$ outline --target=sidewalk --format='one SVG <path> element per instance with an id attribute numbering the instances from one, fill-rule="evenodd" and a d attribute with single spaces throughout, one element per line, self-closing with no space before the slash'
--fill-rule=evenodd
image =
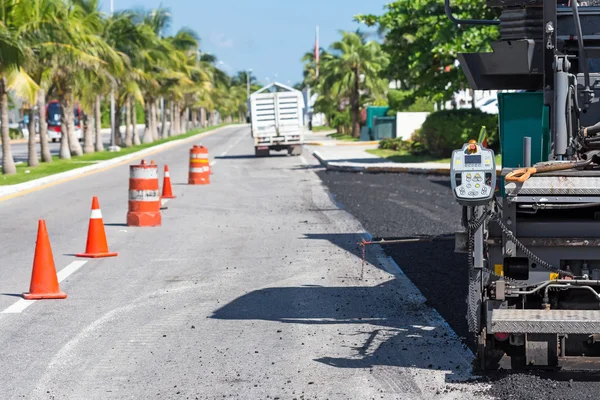
<path id="1" fill-rule="evenodd" d="M 305 145 L 312 146 L 359 146 L 376 144 L 380 143 L 377 141 L 358 141 L 354 142 L 350 141 L 343 141 L 334 139 L 327 136 L 329 135 L 338 132 L 334 129 L 330 130 L 318 132 L 312 132 L 309 134 L 305 135 Z"/>
<path id="2" fill-rule="evenodd" d="M 350 172 L 381 172 L 404 173 L 439 175 L 449 176 L 450 172 L 450 165 L 446 162 L 442 163 L 434 162 L 410 163 L 398 163 L 389 161 L 366 152 L 366 150 L 378 148 L 378 144 L 363 144 L 350 147 L 333 146 L 317 147 L 307 145 L 308 148 L 321 164 L 329 170 L 345 171 Z M 501 166 L 497 166 L 497 171 L 501 172 Z"/>

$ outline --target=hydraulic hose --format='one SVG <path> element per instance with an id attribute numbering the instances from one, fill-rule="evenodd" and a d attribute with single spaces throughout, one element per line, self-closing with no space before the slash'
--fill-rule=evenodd
<path id="1" fill-rule="evenodd" d="M 557 171 L 572 169 L 581 168 L 588 166 L 594 159 L 593 157 L 585 161 L 578 161 L 555 163 L 547 165 L 543 165 L 538 167 L 523 168 L 512 171 L 508 174 L 506 176 L 505 180 L 508 182 L 517 182 L 522 183 L 526 181 L 532 175 L 539 173 Z"/>
<path id="2" fill-rule="evenodd" d="M 584 90 L 586 98 L 586 103 L 588 102 L 588 98 L 590 90 L 590 83 L 589 68 L 585 51 L 583 39 L 583 35 L 581 25 L 580 17 L 579 17 L 577 0 L 571 0 L 571 5 L 573 13 L 574 22 L 576 30 L 578 40 L 578 48 L 580 61 L 580 65 L 582 66 L 584 74 L 585 88 Z"/>

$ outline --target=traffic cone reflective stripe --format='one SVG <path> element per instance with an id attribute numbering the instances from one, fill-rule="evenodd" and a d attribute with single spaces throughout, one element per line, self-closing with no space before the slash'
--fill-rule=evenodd
<path id="1" fill-rule="evenodd" d="M 168 167 L 168 165 L 165 165 L 164 170 L 164 174 L 163 187 L 162 196 L 160 197 L 167 199 L 172 199 L 177 197 L 173 195 L 171 184 L 170 175 L 170 173 Z"/>
<path id="2" fill-rule="evenodd" d="M 40 220 L 38 224 L 38 231 L 29 292 L 23 293 L 23 297 L 28 300 L 51 299 L 64 299 L 67 297 L 66 293 L 60 291 L 53 255 L 47 231 L 46 225 L 44 220 Z"/>
<path id="3" fill-rule="evenodd" d="M 103 221 L 98 199 L 97 197 L 93 197 L 92 206 L 90 217 L 86 249 L 85 253 L 76 254 L 77 257 L 97 258 L 117 256 L 119 254 L 115 252 L 109 252 L 107 242 Z"/>

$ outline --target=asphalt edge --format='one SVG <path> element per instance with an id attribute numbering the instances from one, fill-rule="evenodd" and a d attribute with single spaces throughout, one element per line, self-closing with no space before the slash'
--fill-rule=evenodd
<path id="1" fill-rule="evenodd" d="M 317 150 L 313 150 L 312 153 L 322 165 L 328 170 L 347 172 L 388 173 L 406 173 L 417 174 L 438 175 L 449 176 L 450 172 L 450 168 L 437 168 L 433 169 L 427 168 L 401 167 L 402 166 L 392 167 L 388 166 L 384 167 L 372 165 L 347 165 L 336 162 L 329 162 L 323 158 Z"/>
<path id="2" fill-rule="evenodd" d="M 419 302 L 425 304 L 430 311 L 432 319 L 428 321 L 433 325 L 438 324 L 446 329 L 451 337 L 455 340 L 460 343 L 462 348 L 470 357 L 475 358 L 475 354 L 472 351 L 465 343 L 464 338 L 458 335 L 450 325 L 435 308 L 427 304 L 427 299 L 413 281 L 407 276 L 399 265 L 395 262 L 393 258 L 386 253 L 384 247 L 380 244 L 372 244 L 370 247 L 376 258 L 380 263 L 382 268 L 391 275 L 402 277 L 411 287 Z M 334 207 L 347 214 L 350 218 L 356 222 L 362 232 L 359 232 L 367 242 L 374 240 L 373 236 L 358 219 L 341 204 L 337 202 L 334 195 L 320 178 L 317 177 L 321 188 L 326 193 L 329 200 Z M 321 157 L 316 150 L 313 155 L 319 162 L 323 162 Z M 469 373 L 474 376 L 472 368 L 470 366 Z"/>
<path id="3" fill-rule="evenodd" d="M 224 129 L 241 126 L 245 126 L 245 124 L 230 124 L 212 130 L 201 132 L 188 138 L 172 141 L 144 149 L 130 154 L 99 162 L 89 166 L 74 169 L 14 185 L 4 187 L 0 187 L 0 201 L 2 201 L 28 191 L 40 188 L 50 184 L 73 179 L 97 171 L 106 169 L 120 164 L 129 161 L 164 150 L 168 148 L 183 144 L 196 140 L 200 137 L 205 137 L 219 132 Z"/>

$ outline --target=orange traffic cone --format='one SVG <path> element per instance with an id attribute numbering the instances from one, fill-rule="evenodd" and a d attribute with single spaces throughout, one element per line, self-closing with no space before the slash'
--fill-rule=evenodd
<path id="1" fill-rule="evenodd" d="M 81 257 L 96 258 L 117 256 L 119 254 L 115 252 L 113 253 L 109 252 L 100 208 L 98 198 L 94 195 L 92 203 L 92 207 L 89 224 L 86 251 L 85 253 L 76 254 L 77 257 Z"/>
<path id="2" fill-rule="evenodd" d="M 40 220 L 38 224 L 38 230 L 30 288 L 29 293 L 23 293 L 23 297 L 28 300 L 51 299 L 64 299 L 67 297 L 66 293 L 60 291 L 53 255 L 46 227 L 45 220 Z"/>
<path id="3" fill-rule="evenodd" d="M 163 189 L 161 198 L 169 199 L 173 199 L 177 197 L 173 195 L 172 190 L 168 165 L 165 165 L 164 170 Z"/>

